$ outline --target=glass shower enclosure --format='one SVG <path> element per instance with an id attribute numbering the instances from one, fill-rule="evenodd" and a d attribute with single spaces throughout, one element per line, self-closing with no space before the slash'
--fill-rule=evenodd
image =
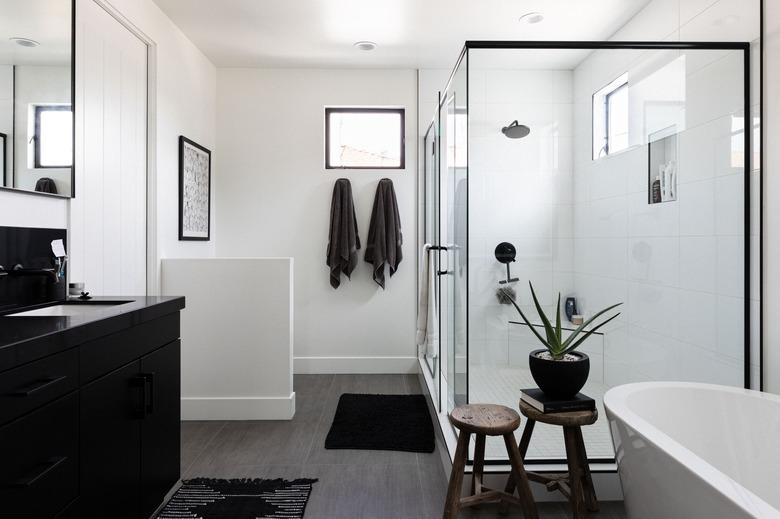
<path id="1" fill-rule="evenodd" d="M 755 225 L 751 227 L 750 196 L 758 181 L 751 143 L 757 122 L 751 118 L 749 45 L 741 43 L 621 42 L 499 42 L 471 41 L 467 42 L 448 81 L 440 92 L 437 111 L 424 138 L 420 202 L 421 242 L 432 245 L 432 279 L 419 281 L 433 286 L 438 317 L 433 341 L 419 349 L 426 385 L 444 430 L 455 438 L 446 414 L 461 403 L 498 403 L 516 408 L 521 389 L 536 386 L 528 369 L 528 354 L 540 344 L 511 304 L 499 297 L 498 289 L 508 287 L 527 316 L 537 316 L 528 288 L 531 282 L 547 315 L 553 314 L 558 296 L 571 302 L 572 312 L 586 318 L 610 304 L 623 303 L 620 316 L 588 339 L 581 349 L 590 357 L 591 373 L 583 392 L 597 400 L 600 420 L 583 431 L 591 462 L 614 463 L 614 454 L 601 400 L 608 388 L 631 382 L 676 380 L 756 387 L 760 356 L 758 334 L 751 335 L 749 323 L 757 319 L 760 302 L 750 284 L 758 259 L 751 251 L 759 241 Z M 566 457 L 561 431 L 539 424 L 529 449 L 527 463 L 559 464 Z M 496 259 L 496 246 L 510 242 L 517 253 L 508 268 Z M 487 463 L 505 463 L 503 443 L 487 441 Z M 501 130 L 524 125 L 529 131 Z M 565 321 L 565 330 L 577 327 Z"/>

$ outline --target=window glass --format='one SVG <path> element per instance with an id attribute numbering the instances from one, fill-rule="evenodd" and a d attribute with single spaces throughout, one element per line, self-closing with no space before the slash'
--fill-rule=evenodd
<path id="1" fill-rule="evenodd" d="M 72 167 L 72 146 L 73 142 L 72 125 L 72 112 L 69 106 L 59 105 L 55 106 L 36 106 L 35 143 L 35 168 L 44 168 Z"/>
<path id="2" fill-rule="evenodd" d="M 395 169 L 402 169 L 404 165 L 404 109 L 365 108 L 326 108 L 326 168 Z"/>
<path id="3" fill-rule="evenodd" d="M 628 148 L 628 85 L 624 84 L 607 96 L 607 113 L 608 121 L 607 125 L 608 133 L 607 137 L 608 153 L 614 153 Z"/>
<path id="4" fill-rule="evenodd" d="M 593 150 L 592 159 L 596 159 L 629 148 L 629 98 L 628 77 L 627 73 L 617 78 L 607 85 L 593 94 L 592 108 L 593 112 Z"/>

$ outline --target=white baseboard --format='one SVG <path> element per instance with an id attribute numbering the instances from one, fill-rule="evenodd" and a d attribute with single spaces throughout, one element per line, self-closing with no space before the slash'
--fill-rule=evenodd
<path id="1" fill-rule="evenodd" d="M 289 397 L 181 397 L 181 420 L 291 420 L 295 413 L 295 392 L 292 392 Z"/>
<path id="2" fill-rule="evenodd" d="M 417 370 L 418 360 L 416 356 L 395 356 L 373 357 L 294 357 L 294 374 L 415 374 Z"/>

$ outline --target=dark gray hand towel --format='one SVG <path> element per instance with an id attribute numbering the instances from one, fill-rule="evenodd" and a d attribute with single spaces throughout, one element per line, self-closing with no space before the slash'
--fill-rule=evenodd
<path id="1" fill-rule="evenodd" d="M 48 193 L 55 194 L 59 194 L 55 183 L 53 179 L 46 177 L 42 177 L 36 182 L 35 191 L 38 192 Z"/>
<path id="2" fill-rule="evenodd" d="M 330 284 L 334 289 L 340 287 L 340 274 L 344 274 L 349 278 L 357 264 L 357 249 L 361 249 L 350 180 L 343 178 L 337 180 L 334 186 L 332 198 L 330 223 L 329 240 L 326 263 L 330 268 Z"/>
<path id="3" fill-rule="evenodd" d="M 365 261 L 373 265 L 373 280 L 384 289 L 385 285 L 384 266 L 388 264 L 391 278 L 396 271 L 402 259 L 402 237 L 400 217 L 393 185 L 391 179 L 383 178 L 379 183 L 377 188 L 369 227 L 368 238 L 365 255 Z"/>

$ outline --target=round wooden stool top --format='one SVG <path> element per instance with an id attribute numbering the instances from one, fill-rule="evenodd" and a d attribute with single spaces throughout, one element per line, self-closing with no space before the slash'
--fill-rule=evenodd
<path id="1" fill-rule="evenodd" d="M 522 414 L 532 420 L 543 423 L 562 426 L 581 426 L 590 425 L 596 422 L 599 414 L 596 410 L 590 411 L 576 411 L 552 413 L 543 413 L 521 399 L 519 403 L 519 408 Z"/>
<path id="2" fill-rule="evenodd" d="M 520 415 L 512 409 L 504 406 L 491 404 L 471 404 L 456 407 L 449 415 L 449 419 L 452 425 L 464 432 L 482 434 L 493 436 L 505 435 L 516 430 L 520 424 Z"/>

